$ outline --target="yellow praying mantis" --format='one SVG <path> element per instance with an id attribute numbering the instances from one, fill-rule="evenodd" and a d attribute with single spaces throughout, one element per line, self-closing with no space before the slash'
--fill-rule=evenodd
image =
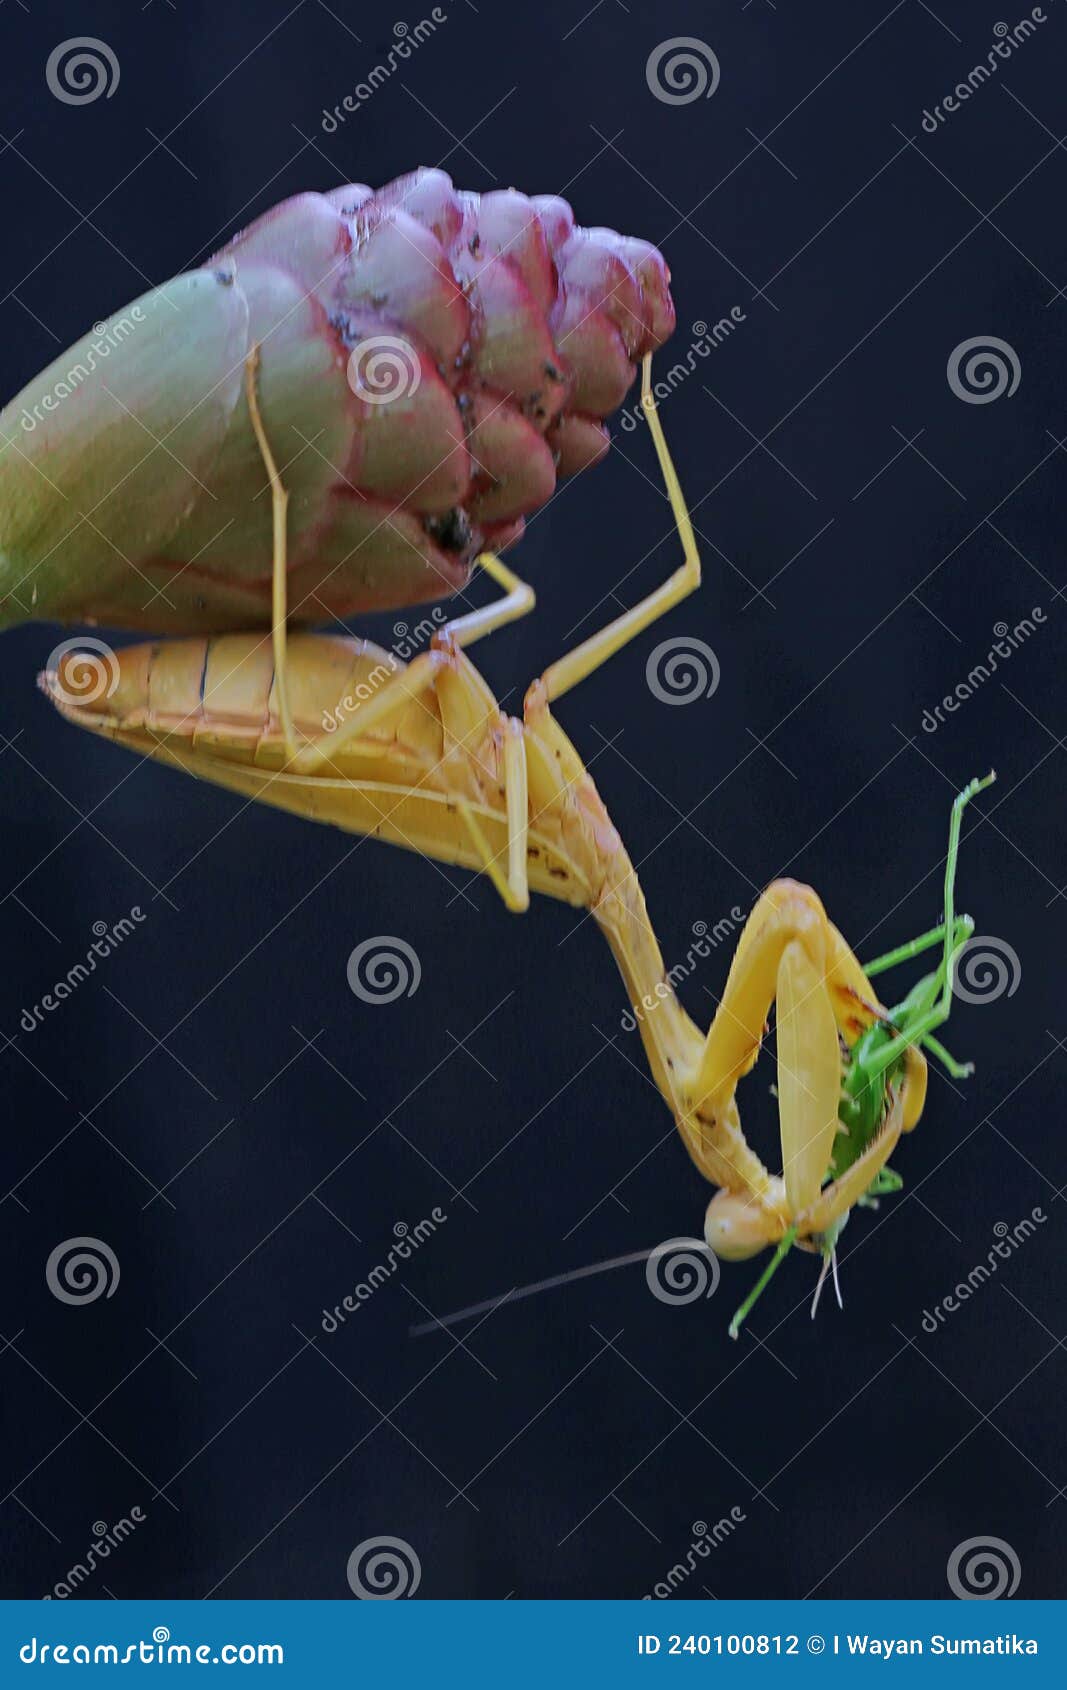
<path id="1" fill-rule="evenodd" d="M 822 1253 L 824 1275 L 850 1210 L 901 1184 L 886 1164 L 901 1134 L 917 1125 L 927 1090 L 923 1044 L 957 1073 L 967 1072 L 933 1038 L 950 1009 L 953 955 L 974 929 L 968 917 L 954 916 L 953 890 L 962 808 L 987 781 L 972 782 L 953 807 L 942 924 L 864 970 L 808 886 L 777 879 L 748 916 L 711 1029 L 702 1032 L 677 999 L 650 923 L 635 869 L 580 756 L 551 711 L 555 702 L 700 585 L 701 571 L 693 529 L 652 395 L 649 357 L 643 362 L 641 399 L 682 546 L 682 563 L 656 591 L 551 665 L 527 690 L 521 719 L 505 714 L 466 653 L 471 644 L 534 608 L 534 592 L 492 553 L 478 560 L 504 596 L 441 626 L 428 649 L 406 665 L 364 639 L 286 632 L 286 493 L 259 413 L 254 352 L 246 370 L 249 405 L 274 504 L 273 630 L 139 644 L 117 652 L 110 686 L 79 699 L 79 654 L 72 650 L 40 682 L 65 718 L 126 747 L 256 800 L 488 875 L 510 912 L 526 911 L 531 889 L 589 911 L 609 942 L 634 1007 L 651 1071 L 697 1168 L 718 1190 L 706 1210 L 705 1237 L 718 1256 L 737 1260 L 773 1247 L 771 1263 L 733 1321 L 732 1334 L 792 1246 Z M 771 1173 L 744 1138 L 736 1099 L 737 1084 L 755 1063 L 775 1003 L 782 1172 Z M 938 944 L 942 962 L 895 1010 L 882 1007 L 869 977 Z"/>

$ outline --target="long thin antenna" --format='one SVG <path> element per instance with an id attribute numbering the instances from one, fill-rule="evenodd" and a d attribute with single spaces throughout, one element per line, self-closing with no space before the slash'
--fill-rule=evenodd
<path id="1" fill-rule="evenodd" d="M 587 1278 L 645 1261 L 662 1246 L 657 1245 L 547 1278 L 465 1307 L 445 1317 L 435 1318 L 411 1327 L 408 1334 L 413 1339 L 441 1329 L 446 1329 L 464 1320 L 494 1309 L 505 1303 L 512 1303 L 571 1282 Z"/>

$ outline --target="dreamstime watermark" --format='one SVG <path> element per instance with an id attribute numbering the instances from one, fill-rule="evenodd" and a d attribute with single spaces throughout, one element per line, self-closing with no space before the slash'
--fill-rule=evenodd
<path id="1" fill-rule="evenodd" d="M 709 45 L 699 38 L 683 36 L 663 41 L 650 53 L 646 63 L 646 81 L 650 91 L 660 102 L 671 105 L 686 105 L 703 98 L 711 98 L 719 85 L 721 72 L 718 58 Z"/>
<path id="2" fill-rule="evenodd" d="M 710 1525 L 702 1520 L 695 1521 L 691 1527 L 692 1539 L 684 1559 L 674 1564 L 663 1580 L 659 1581 L 642 1600 L 668 1599 L 725 1540 L 731 1536 L 738 1526 L 748 1520 L 744 1510 L 735 1504 L 729 1513 Z"/>
<path id="3" fill-rule="evenodd" d="M 1021 1581 L 1021 1563 L 1018 1555 L 1011 1545 L 999 1537 L 988 1535 L 970 1538 L 957 1545 L 949 1557 L 946 1568 L 947 1582 L 953 1593 L 961 1600 L 996 1600 L 1013 1596 Z"/>
<path id="4" fill-rule="evenodd" d="M 674 964 L 657 984 L 653 991 L 645 994 L 627 1011 L 623 1013 L 620 1024 L 623 1031 L 632 1033 L 642 1021 L 663 1002 L 674 997 L 677 986 L 695 972 L 698 962 L 710 958 L 711 952 L 739 929 L 745 918 L 745 912 L 735 904 L 726 917 L 722 918 L 709 929 L 707 922 L 699 920 L 692 924 L 693 941 L 681 962 Z"/>
<path id="5" fill-rule="evenodd" d="M 434 6 L 428 16 L 411 28 L 401 20 L 393 25 L 394 42 L 382 62 L 374 66 L 367 76 L 332 109 L 323 108 L 321 127 L 326 134 L 334 134 L 347 118 L 368 103 L 378 89 L 389 80 L 425 41 L 432 37 L 438 27 L 447 21 L 447 14 L 441 6 Z"/>
<path id="6" fill-rule="evenodd" d="M 1013 947 L 998 937 L 987 935 L 973 935 L 954 953 L 952 968 L 952 995 L 959 1001 L 974 1005 L 994 1002 L 1005 996 L 1013 997 L 1021 981 L 1021 961 Z"/>
<path id="7" fill-rule="evenodd" d="M 46 1263 L 45 1276 L 48 1288 L 57 1299 L 69 1305 L 79 1306 L 113 1296 L 120 1281 L 120 1265 L 113 1251 L 104 1241 L 93 1237 L 74 1237 L 63 1241 L 52 1250 Z"/>
<path id="8" fill-rule="evenodd" d="M 128 1633 L 122 1642 L 54 1642 L 33 1637 L 19 1648 L 19 1662 L 29 1665 L 87 1665 L 98 1667 L 132 1664 L 145 1665 L 285 1665 L 284 1645 L 276 1643 L 237 1643 L 232 1641 L 194 1644 L 173 1642 L 168 1626 L 156 1625 L 150 1637 L 129 1642 Z M 100 1627 L 93 1626 L 98 1638 Z"/>
<path id="9" fill-rule="evenodd" d="M 384 1262 L 377 1264 L 363 1280 L 331 1310 L 323 1309 L 320 1324 L 323 1331 L 332 1335 L 345 1323 L 347 1315 L 357 1312 L 383 1285 L 387 1283 L 416 1252 L 448 1219 L 447 1213 L 436 1205 L 428 1217 L 411 1227 L 405 1221 L 398 1221 L 393 1228 L 395 1242 L 389 1250 Z"/>
<path id="10" fill-rule="evenodd" d="M 320 722 L 325 733 L 333 733 L 349 715 L 374 696 L 378 690 L 398 673 L 406 662 L 431 640 L 433 636 L 448 620 L 450 613 L 445 607 L 436 606 L 413 627 L 406 622 L 398 621 L 394 626 L 394 645 L 361 679 L 351 693 L 346 693 L 333 709 L 324 712 Z"/>
<path id="11" fill-rule="evenodd" d="M 92 1525 L 93 1538 L 82 1560 L 75 1563 L 42 1599 L 65 1599 L 73 1595 L 98 1569 L 101 1563 L 109 1558 L 113 1550 L 118 1548 L 148 1516 L 140 1506 L 133 1506 L 128 1514 L 112 1525 L 103 1520 L 98 1520 Z"/>
<path id="12" fill-rule="evenodd" d="M 413 1597 L 421 1581 L 421 1561 L 414 1548 L 405 1540 L 389 1535 L 364 1540 L 354 1548 L 348 1559 L 346 1571 L 347 1580 L 355 1596 L 362 1600 L 391 1600 Z"/>
<path id="13" fill-rule="evenodd" d="M 922 116 L 922 129 L 930 134 L 937 134 L 938 128 L 999 71 L 1002 62 L 1011 58 L 1015 51 L 1031 38 L 1048 19 L 1041 6 L 1034 6 L 1030 13 L 1014 26 L 999 21 L 993 28 L 994 42 L 984 61 L 979 61 L 962 81 L 931 110 L 925 109 Z"/>
<path id="14" fill-rule="evenodd" d="M 1007 341 L 992 335 L 978 335 L 960 342 L 950 353 L 946 370 L 949 387 L 956 397 L 969 404 L 985 405 L 1005 395 L 1011 398 L 1017 390 L 1021 377 L 1021 365 L 1017 354 Z"/>
<path id="15" fill-rule="evenodd" d="M 398 335 L 383 334 L 369 337 L 358 342 L 354 347 L 348 360 L 347 379 L 352 392 L 360 399 L 373 406 L 387 405 L 414 395 L 422 382 L 422 366 L 418 351 L 408 340 Z"/>
<path id="16" fill-rule="evenodd" d="M 682 360 L 677 362 L 653 383 L 651 391 L 658 404 L 662 403 L 697 369 L 697 359 L 707 359 L 726 340 L 731 336 L 739 325 L 747 320 L 747 315 L 741 307 L 734 305 L 728 313 L 710 326 L 702 319 L 696 320 L 692 326 L 694 338 Z M 624 432 L 631 433 L 639 429 L 643 416 L 643 408 L 639 399 L 620 412 L 620 426 Z"/>
<path id="17" fill-rule="evenodd" d="M 46 84 L 52 95 L 63 104 L 78 106 L 89 104 L 103 96 L 110 99 L 116 91 L 120 80 L 120 64 L 112 48 L 99 38 L 86 36 L 69 38 L 54 48 L 48 57 L 45 74 Z"/>
<path id="18" fill-rule="evenodd" d="M 1006 662 L 1047 619 L 1043 607 L 1034 607 L 1029 616 L 1023 618 L 1011 628 L 1003 619 L 994 624 L 995 641 L 985 659 L 974 666 L 963 680 L 931 710 L 925 710 L 921 722 L 924 731 L 930 734 L 935 733 L 940 725 L 945 725 L 946 715 L 951 715 L 997 672 L 1000 662 Z"/>
<path id="19" fill-rule="evenodd" d="M 350 990 L 363 1002 L 374 1005 L 388 1004 L 401 998 L 414 996 L 421 982 L 422 972 L 420 959 L 414 949 L 407 941 L 392 935 L 376 935 L 363 940 L 350 953 L 346 969 Z"/>
<path id="20" fill-rule="evenodd" d="M 83 962 L 78 962 L 33 1006 L 22 1010 L 20 1025 L 26 1033 L 32 1032 L 65 1001 L 71 997 L 81 984 L 95 972 L 99 962 L 110 956 L 146 917 L 140 906 L 133 906 L 129 914 L 112 924 L 102 920 L 94 922 L 92 928 L 95 938 Z"/>
<path id="21" fill-rule="evenodd" d="M 676 1306 L 686 1305 L 712 1296 L 718 1288 L 721 1275 L 720 1261 L 704 1240 L 687 1237 L 671 1238 L 656 1246 L 649 1254 L 646 1265 L 646 1281 L 649 1289 L 660 1302 Z"/>
<path id="22" fill-rule="evenodd" d="M 117 689 L 120 678 L 119 660 L 114 650 L 107 642 L 92 636 L 76 636 L 62 641 L 50 653 L 45 668 L 50 684 L 50 696 L 61 704 L 71 708 L 93 704 L 105 697 L 111 697 Z"/>
<path id="23" fill-rule="evenodd" d="M 1040 1206 L 1036 1206 L 1029 1217 L 1025 1217 L 1013 1227 L 1004 1222 L 995 1223 L 993 1232 L 997 1241 L 988 1252 L 985 1261 L 976 1264 L 956 1287 L 931 1309 L 923 1309 L 922 1329 L 933 1336 L 946 1321 L 947 1317 L 953 1314 L 997 1273 L 1001 1262 L 1009 1259 L 1048 1219 Z"/>
<path id="24" fill-rule="evenodd" d="M 147 321 L 147 315 L 141 305 L 132 305 L 121 317 L 96 322 L 93 326 L 93 338 L 83 352 L 78 362 L 70 366 L 45 395 L 30 408 L 24 407 L 19 421 L 24 432 L 31 433 L 68 398 L 74 395 L 110 355 L 127 340 L 137 327 Z"/>
<path id="25" fill-rule="evenodd" d="M 713 695 L 719 684 L 721 671 L 718 658 L 710 646 L 694 636 L 680 635 L 661 642 L 650 654 L 646 663 L 646 682 L 653 696 L 660 702 L 675 706 L 688 704 Z"/>

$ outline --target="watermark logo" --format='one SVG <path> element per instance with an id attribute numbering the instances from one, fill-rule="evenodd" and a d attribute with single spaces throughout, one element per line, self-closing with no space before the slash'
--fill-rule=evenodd
<path id="1" fill-rule="evenodd" d="M 46 671 L 56 677 L 51 689 L 53 698 L 69 707 L 93 705 L 103 698 L 113 696 L 120 681 L 119 661 L 115 652 L 106 642 L 94 637 L 78 636 L 63 641 L 54 648 L 47 661 Z"/>
<path id="2" fill-rule="evenodd" d="M 276 1643 L 186 1643 L 172 1641 L 170 1629 L 165 1624 L 153 1627 L 150 1637 L 131 1642 L 128 1631 L 117 1641 L 55 1643 L 32 1636 L 19 1650 L 19 1661 L 25 1665 L 39 1664 L 48 1666 L 85 1665 L 99 1668 L 129 1664 L 182 1666 L 218 1664 L 229 1665 L 285 1665 L 284 1646 Z"/>
<path id="3" fill-rule="evenodd" d="M 661 642 L 650 654 L 646 664 L 646 682 L 653 696 L 660 702 L 675 706 L 689 704 L 699 699 L 712 696 L 719 685 L 721 671 L 718 658 L 710 646 L 695 637 L 682 635 Z"/>
<path id="4" fill-rule="evenodd" d="M 722 345 L 747 318 L 745 311 L 735 304 L 728 313 L 710 325 L 704 319 L 698 319 L 692 324 L 693 339 L 683 358 L 675 362 L 665 374 L 659 374 L 652 385 L 652 393 L 658 405 L 666 400 L 697 369 L 697 359 L 706 359 Z M 633 402 L 620 413 L 619 419 L 622 430 L 628 433 L 635 432 L 641 425 L 645 409 L 638 400 Z"/>
<path id="5" fill-rule="evenodd" d="M 976 935 L 965 942 L 954 955 L 953 963 L 952 994 L 960 1001 L 972 1004 L 983 1004 L 993 1002 L 1004 996 L 1013 997 L 1021 981 L 1021 963 L 1017 953 L 1007 942 L 992 936 Z"/>
<path id="6" fill-rule="evenodd" d="M 709 45 L 699 38 L 683 37 L 667 39 L 652 50 L 646 63 L 646 82 L 653 95 L 663 103 L 676 106 L 689 104 L 702 98 L 712 98 L 720 82 L 720 66 L 717 57 Z"/>
<path id="7" fill-rule="evenodd" d="M 321 719 L 323 732 L 333 733 L 359 705 L 374 697 L 380 687 L 395 677 L 409 659 L 426 644 L 448 619 L 450 612 L 446 607 L 436 606 L 413 627 L 404 621 L 398 621 L 393 628 L 395 643 L 368 672 L 364 673 L 352 692 L 344 694 L 332 710 L 325 710 Z"/>
<path id="8" fill-rule="evenodd" d="M 92 924 L 94 939 L 83 961 L 76 963 L 37 1003 L 22 1011 L 20 1025 L 25 1033 L 33 1032 L 43 1023 L 45 1016 L 54 1012 L 65 1001 L 95 972 L 99 961 L 107 958 L 146 918 L 140 906 L 133 906 L 128 916 L 111 924 L 101 919 Z"/>
<path id="9" fill-rule="evenodd" d="M 678 1306 L 711 1297 L 718 1288 L 721 1272 L 718 1259 L 703 1240 L 680 1236 L 666 1241 L 650 1251 L 646 1266 L 646 1281 L 651 1292 L 661 1302 Z"/>
<path id="10" fill-rule="evenodd" d="M 415 348 L 403 337 L 391 335 L 371 336 L 355 345 L 348 362 L 347 376 L 350 387 L 356 396 L 371 405 L 384 405 L 413 396 L 421 384 L 422 374 L 421 361 Z"/>
<path id="11" fill-rule="evenodd" d="M 922 117 L 922 129 L 929 134 L 936 134 L 939 128 L 991 79 L 998 72 L 1002 62 L 1011 58 L 1014 52 L 1036 33 L 1037 27 L 1049 21 L 1041 5 L 1037 5 L 1013 27 L 1001 21 L 993 26 L 994 43 L 983 60 L 975 64 L 964 79 L 933 108 L 924 110 Z"/>
<path id="12" fill-rule="evenodd" d="M 1001 619 L 993 626 L 994 642 L 985 659 L 974 666 L 966 677 L 936 707 L 924 711 L 921 723 L 924 731 L 931 734 L 944 724 L 946 713 L 951 715 L 997 672 L 1001 662 L 1006 662 L 1047 618 L 1043 607 L 1034 607 L 1029 617 L 1024 617 L 1013 627 Z"/>
<path id="13" fill-rule="evenodd" d="M 692 924 L 693 941 L 681 962 L 674 964 L 652 990 L 633 1002 L 631 1009 L 623 1013 L 620 1023 L 623 1032 L 632 1032 L 663 1002 L 674 998 L 679 984 L 693 974 L 700 960 L 706 960 L 715 948 L 736 932 L 746 917 L 740 906 L 734 905 L 726 917 L 719 919 L 710 930 L 707 921 L 699 920 Z"/>
<path id="14" fill-rule="evenodd" d="M 923 1309 L 922 1330 L 932 1336 L 999 1271 L 1000 1262 L 1007 1260 L 1049 1219 L 1040 1206 L 1035 1206 L 1029 1217 L 1025 1217 L 1013 1226 L 1001 1220 L 994 1225 L 993 1232 L 996 1242 L 987 1253 L 985 1261 L 976 1263 L 954 1289 L 931 1308 Z"/>
<path id="15" fill-rule="evenodd" d="M 947 376 L 950 389 L 960 399 L 967 403 L 983 405 L 993 402 L 1005 394 L 1010 398 L 1017 391 L 1021 377 L 1021 367 L 1019 357 L 1009 343 L 993 335 L 979 335 L 959 343 L 950 354 L 947 365 Z"/>
<path id="16" fill-rule="evenodd" d="M 378 935 L 364 940 L 354 948 L 349 957 L 346 970 L 350 990 L 363 1002 L 376 1005 L 391 1003 L 404 996 L 413 997 L 421 982 L 422 973 L 420 959 L 412 946 L 398 936 Z"/>
<path id="17" fill-rule="evenodd" d="M 353 1549 L 347 1563 L 347 1578 L 354 1595 L 363 1600 L 392 1600 L 413 1596 L 421 1583 L 421 1562 L 414 1548 L 404 1540 L 389 1535 L 364 1540 Z"/>
<path id="18" fill-rule="evenodd" d="M 53 49 L 46 63 L 46 84 L 53 96 L 64 104 L 78 106 L 89 104 L 102 97 L 111 98 L 119 86 L 120 66 L 116 55 L 107 43 L 97 38 L 85 36 L 69 38 Z"/>
<path id="19" fill-rule="evenodd" d="M 959 1600 L 996 1600 L 1013 1596 L 1019 1585 L 1021 1577 L 1021 1563 L 1013 1547 L 1001 1538 L 990 1535 L 970 1538 L 956 1546 L 949 1558 L 946 1570 L 949 1587 Z"/>
<path id="20" fill-rule="evenodd" d="M 402 20 L 393 25 L 394 43 L 381 62 L 375 65 L 364 79 L 332 109 L 323 108 L 320 126 L 326 134 L 334 134 L 349 115 L 357 113 L 368 102 L 382 85 L 389 80 L 424 42 L 431 38 L 438 27 L 446 21 L 448 15 L 441 6 L 434 6 L 428 15 L 412 27 Z"/>
<path id="21" fill-rule="evenodd" d="M 362 1281 L 331 1310 L 323 1308 L 320 1324 L 323 1332 L 332 1335 L 345 1323 L 348 1315 L 354 1313 L 397 1273 L 401 1267 L 448 1219 L 447 1213 L 436 1205 L 428 1217 L 421 1220 L 413 1227 L 403 1220 L 396 1222 L 393 1227 L 394 1243 L 389 1250 L 384 1261 L 376 1264 Z"/>
<path id="22" fill-rule="evenodd" d="M 91 1237 L 74 1237 L 61 1242 L 49 1255 L 45 1271 L 46 1283 L 54 1296 L 65 1304 L 78 1306 L 113 1296 L 120 1280 L 120 1267 L 117 1257 L 104 1241 Z"/>
<path id="23" fill-rule="evenodd" d="M 93 338 L 81 346 L 79 361 L 69 366 L 32 408 L 24 407 L 19 421 L 24 433 L 33 433 L 68 398 L 76 394 L 114 351 L 120 348 L 139 326 L 148 320 L 141 304 L 134 304 L 120 317 L 97 322 L 93 326 Z"/>
<path id="24" fill-rule="evenodd" d="M 43 1600 L 70 1598 L 99 1568 L 100 1564 L 130 1536 L 147 1517 L 146 1512 L 139 1506 L 133 1506 L 128 1516 L 124 1516 L 112 1525 L 104 1520 L 96 1520 L 92 1526 L 93 1539 L 81 1560 L 75 1563 L 45 1596 Z"/>
<path id="25" fill-rule="evenodd" d="M 668 1599 L 697 1569 L 699 1563 L 707 1560 L 715 1549 L 733 1534 L 739 1524 L 744 1523 L 747 1517 L 743 1509 L 735 1505 L 729 1513 L 710 1525 L 702 1519 L 693 1522 L 691 1529 L 692 1539 L 685 1557 L 674 1565 L 642 1600 Z"/>

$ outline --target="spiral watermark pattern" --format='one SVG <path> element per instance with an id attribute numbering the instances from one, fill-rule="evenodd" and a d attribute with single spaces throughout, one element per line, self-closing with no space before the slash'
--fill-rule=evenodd
<path id="1" fill-rule="evenodd" d="M 983 1004 L 993 1002 L 1004 996 L 1013 997 L 1021 981 L 1021 962 L 1015 950 L 1003 940 L 992 936 L 976 935 L 965 942 L 955 954 L 953 961 L 952 994 L 958 1000 L 971 1004 Z"/>
<path id="2" fill-rule="evenodd" d="M 646 664 L 646 682 L 654 697 L 660 702 L 672 705 L 684 705 L 713 695 L 719 684 L 721 671 L 718 658 L 710 646 L 695 637 L 682 635 L 661 642 L 650 654 Z"/>
<path id="3" fill-rule="evenodd" d="M 1021 1563 L 1015 1550 L 1003 1539 L 990 1535 L 971 1538 L 957 1545 L 950 1555 L 946 1570 L 949 1587 L 959 1600 L 994 1600 L 1013 1596 L 1021 1580 Z"/>
<path id="4" fill-rule="evenodd" d="M 52 697 L 61 704 L 71 707 L 90 705 L 113 695 L 119 684 L 120 673 L 117 655 L 107 643 L 95 637 L 80 636 L 65 640 L 54 648 L 47 661 L 46 673 L 53 678 L 51 689 Z M 61 671 L 61 666 L 69 656 L 72 660 Z"/>
<path id="5" fill-rule="evenodd" d="M 91 1237 L 73 1237 L 62 1242 L 53 1249 L 48 1258 L 45 1273 L 48 1288 L 56 1298 L 67 1304 L 77 1306 L 113 1296 L 120 1280 L 120 1265 L 114 1253 L 102 1240 Z"/>
<path id="6" fill-rule="evenodd" d="M 1017 354 L 1006 341 L 991 335 L 980 335 L 961 342 L 950 354 L 947 365 L 947 376 L 950 389 L 960 399 L 971 404 L 988 404 L 1006 394 L 1010 397 L 1017 391 L 1021 377 L 1021 365 Z"/>
<path id="7" fill-rule="evenodd" d="M 352 350 L 348 363 L 347 376 L 350 387 L 357 397 L 372 405 L 384 405 L 411 397 L 419 388 L 422 378 L 421 360 L 416 349 L 403 336 L 379 335 L 360 341 Z"/>
<path id="8" fill-rule="evenodd" d="M 659 1245 L 650 1253 L 646 1266 L 646 1281 L 652 1293 L 659 1301 L 674 1305 L 684 1305 L 712 1296 L 718 1288 L 721 1270 L 718 1259 L 703 1240 L 687 1237 L 671 1238 Z"/>
<path id="9" fill-rule="evenodd" d="M 363 1002 L 376 1005 L 391 1003 L 404 996 L 413 997 L 421 982 L 422 973 L 420 959 L 411 945 L 401 938 L 391 935 L 377 935 L 364 940 L 354 948 L 348 959 L 346 971 L 350 990 Z"/>
<path id="10" fill-rule="evenodd" d="M 116 55 L 107 43 L 95 37 L 70 37 L 53 49 L 46 63 L 46 84 L 53 96 L 64 104 L 78 106 L 89 104 L 102 97 L 110 99 L 117 89 L 120 79 L 120 66 Z"/>
<path id="11" fill-rule="evenodd" d="M 669 39 L 659 44 L 650 54 L 646 63 L 646 82 L 652 94 L 663 103 L 671 105 L 686 105 L 702 98 L 711 98 L 720 83 L 720 63 L 710 46 L 699 38 L 683 36 Z"/>
<path id="12" fill-rule="evenodd" d="M 363 1600 L 392 1600 L 413 1596 L 421 1583 L 421 1561 L 412 1546 L 404 1540 L 389 1535 L 364 1540 L 353 1549 L 347 1562 L 347 1578 L 354 1595 Z"/>

